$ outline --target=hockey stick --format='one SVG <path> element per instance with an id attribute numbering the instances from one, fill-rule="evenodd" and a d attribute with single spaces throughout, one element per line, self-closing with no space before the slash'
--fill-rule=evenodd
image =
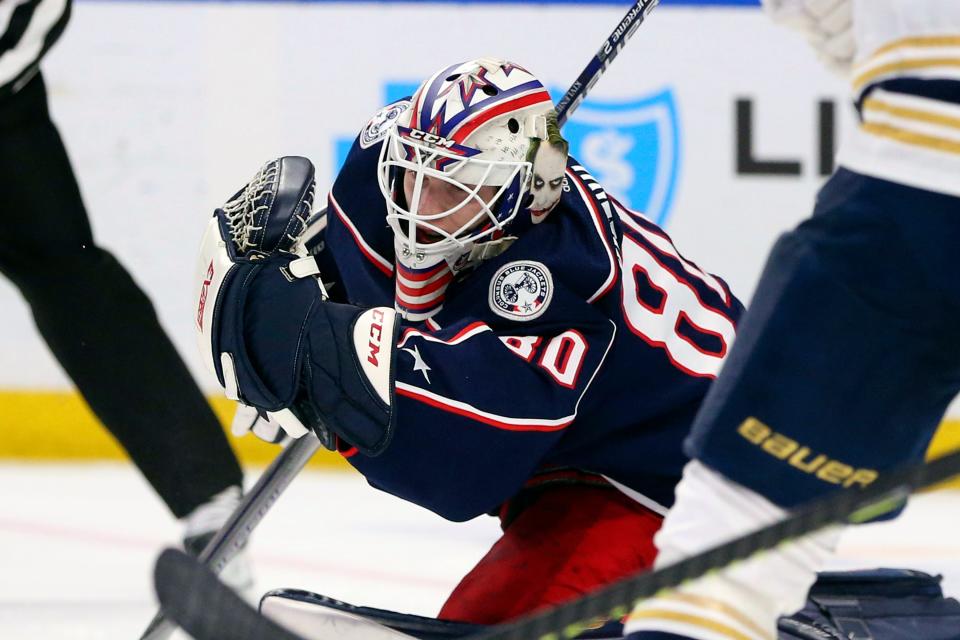
<path id="1" fill-rule="evenodd" d="M 579 106 L 609 65 L 653 8 L 658 4 L 660 0 L 638 0 L 628 11 L 614 30 L 607 38 L 601 47 L 557 104 L 558 126 L 562 127 L 566 120 Z"/>
<path id="2" fill-rule="evenodd" d="M 952 453 L 929 462 L 912 465 L 884 474 L 874 483 L 863 489 L 850 488 L 814 501 L 790 514 L 782 520 L 719 546 L 658 570 L 628 578 L 575 601 L 513 623 L 502 625 L 480 634 L 471 635 L 469 640 L 569 640 L 601 619 L 616 619 L 627 615 L 638 602 L 666 588 L 671 588 L 737 561 L 833 524 L 853 524 L 862 523 L 900 507 L 912 492 L 960 475 L 960 449 Z"/>
<path id="3" fill-rule="evenodd" d="M 243 548 L 251 533 L 280 495 L 320 447 L 320 442 L 312 432 L 289 444 L 261 475 L 230 517 L 204 549 L 197 560 L 218 574 L 229 561 Z M 142 635 L 140 640 L 161 640 L 169 637 L 176 628 L 167 618 L 162 606 Z"/>
<path id="4" fill-rule="evenodd" d="M 661 0 L 636 0 L 612 32 L 556 105 L 558 126 L 562 127 L 571 114 L 578 108 L 612 61 L 618 54 L 646 17 Z M 305 237 L 310 238 L 318 232 L 310 230 L 326 215 L 326 207 L 313 214 L 307 223 Z"/>
<path id="5" fill-rule="evenodd" d="M 261 615 L 239 596 L 220 581 L 210 569 L 180 550 L 166 549 L 158 558 L 154 573 L 155 588 L 162 606 L 178 624 L 196 640 L 252 640 L 263 638 L 274 640 L 302 640 L 299 636 L 283 628 Z"/>
<path id="6" fill-rule="evenodd" d="M 960 474 L 960 450 L 943 457 L 886 474 L 865 489 L 847 489 L 816 501 L 771 525 L 670 566 L 624 580 L 578 600 L 516 622 L 494 627 L 482 633 L 469 636 L 466 640 L 569 640 L 600 620 L 622 618 L 637 602 L 658 592 L 791 540 L 833 524 L 864 522 L 898 507 L 909 494 Z M 298 636 L 267 620 L 227 587 L 197 560 L 179 551 L 167 550 L 159 558 L 155 572 L 156 589 L 161 602 L 170 615 L 198 640 L 300 640 Z"/>

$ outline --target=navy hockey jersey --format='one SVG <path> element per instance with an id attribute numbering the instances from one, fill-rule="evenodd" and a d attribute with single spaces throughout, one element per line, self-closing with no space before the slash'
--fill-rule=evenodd
<path id="1" fill-rule="evenodd" d="M 618 204 L 575 160 L 569 159 L 562 200 L 541 224 L 517 224 L 524 230 L 506 251 L 454 276 L 449 274 L 441 310 L 425 322 L 403 321 L 395 361 L 395 433 L 385 452 L 371 458 L 351 450 L 342 452 L 373 486 L 425 507 L 451 520 L 466 520 L 493 509 L 511 497 L 539 470 L 566 467 L 602 475 L 655 511 L 665 512 L 685 461 L 680 447 L 698 406 L 730 346 L 743 307 L 724 282 L 681 256 L 665 233 L 645 217 Z M 362 306 L 395 306 L 394 235 L 385 222 L 386 207 L 375 177 L 380 144 L 357 143 L 353 147 L 330 192 L 325 230 L 310 242 L 334 298 Z"/>

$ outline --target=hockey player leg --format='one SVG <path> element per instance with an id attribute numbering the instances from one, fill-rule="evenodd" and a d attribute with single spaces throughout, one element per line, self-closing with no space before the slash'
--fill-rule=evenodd
<path id="1" fill-rule="evenodd" d="M 460 583 L 450 596 L 439 614 L 440 619 L 481 624 L 497 624 L 548 606 L 554 606 L 652 566 L 656 553 L 651 539 L 661 524 L 661 517 L 609 485 L 598 486 L 560 484 L 529 490 L 530 494 L 521 493 L 519 499 L 530 503 L 511 521 L 504 523 L 504 535 Z"/>
<path id="2" fill-rule="evenodd" d="M 59 135 L 49 117 L 42 77 L 38 75 L 24 89 L 0 102 L 0 166 L 6 196 L 0 216 L 6 232 L 0 244 L 0 270 L 16 284 L 31 307 L 39 331 L 98 418 L 124 448 L 176 517 L 184 519 L 185 547 L 195 554 L 224 523 L 240 499 L 242 473 L 216 418 L 161 326 L 149 299 L 114 257 L 96 245 L 75 177 Z M 232 586 L 248 586 L 252 578 L 244 560 L 233 564 L 226 578 Z"/>
<path id="3" fill-rule="evenodd" d="M 674 589 L 663 591 L 635 608 L 627 620 L 625 631 L 632 640 L 659 640 L 659 633 L 676 633 L 678 638 L 771 640 L 776 637 L 776 622 L 779 617 L 802 607 L 807 593 L 823 563 L 833 551 L 840 529 L 833 527 L 778 547 Z M 729 480 L 697 461 L 692 461 L 685 469 L 683 480 L 678 487 L 677 503 L 666 519 L 657 543 L 659 549 L 658 566 L 668 565 L 701 550 L 718 545 L 782 518 L 786 512 L 759 494 Z"/>
<path id="4" fill-rule="evenodd" d="M 960 305 L 960 269 L 951 254 L 952 237 L 960 241 L 960 200 L 840 170 L 821 192 L 814 216 L 777 243 L 721 375 L 708 393 L 687 443 L 687 453 L 734 481 L 762 495 L 781 507 L 791 508 L 839 488 L 867 486 L 883 471 L 921 458 L 947 406 L 960 388 L 960 334 L 954 317 Z"/>
<path id="5" fill-rule="evenodd" d="M 241 471 L 216 418 L 159 322 L 149 299 L 115 258 L 95 244 L 75 177 L 60 137 L 49 116 L 42 76 L 38 75 L 19 92 L 0 101 L 0 170 L 5 198 L 0 215 L 5 232 L 0 244 L 0 270 L 18 287 L 31 307 L 40 333 L 97 416 L 124 447 L 176 517 L 182 517 L 228 487 L 241 485 Z"/>
<path id="6" fill-rule="evenodd" d="M 955 237 L 960 229 L 958 200 L 840 171 L 822 192 L 815 217 L 781 240 L 775 249 L 728 361 L 698 416 L 687 450 L 693 457 L 678 488 L 677 502 L 657 539 L 662 565 L 745 533 L 781 517 L 786 510 L 840 487 L 869 486 L 884 470 L 921 457 L 960 380 L 960 349 L 952 318 L 957 302 L 956 269 L 943 252 L 924 250 L 923 239 Z M 626 626 L 637 640 L 652 638 L 647 632 L 673 633 L 692 638 L 773 638 L 777 617 L 798 608 L 835 539 L 835 530 L 781 547 L 640 604 Z"/>

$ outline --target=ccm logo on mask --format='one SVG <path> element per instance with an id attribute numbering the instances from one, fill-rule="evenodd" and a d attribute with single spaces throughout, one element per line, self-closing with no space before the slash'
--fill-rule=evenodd
<path id="1" fill-rule="evenodd" d="M 455 142 L 440 136 L 415 129 L 409 129 L 407 132 L 407 136 L 412 139 L 423 141 L 423 142 L 433 146 L 439 146 L 447 148 L 453 147 Z"/>

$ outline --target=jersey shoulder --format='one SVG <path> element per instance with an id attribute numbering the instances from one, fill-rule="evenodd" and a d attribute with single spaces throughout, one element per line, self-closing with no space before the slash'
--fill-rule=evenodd
<path id="1" fill-rule="evenodd" d="M 378 184 L 377 165 L 382 145 L 391 127 L 395 126 L 400 115 L 409 108 L 409 100 L 404 99 L 389 104 L 379 109 L 361 129 L 335 179 L 329 195 L 330 229 L 326 235 L 349 237 L 359 248 L 361 253 L 380 271 L 392 277 L 393 267 L 393 235 L 384 223 L 385 207 L 384 199 Z"/>
<path id="2" fill-rule="evenodd" d="M 395 126 L 399 118 L 410 106 L 410 100 L 405 98 L 382 107 L 374 113 L 357 135 L 345 160 L 337 175 L 332 192 L 337 200 L 350 199 L 352 191 L 361 191 L 374 197 L 379 196 L 379 189 L 369 189 L 369 183 L 376 179 L 376 170 L 381 148 L 391 128 Z"/>
<path id="3" fill-rule="evenodd" d="M 355 143 L 362 149 L 379 149 L 390 130 L 395 126 L 400 117 L 411 105 L 411 99 L 407 97 L 384 106 L 375 113 L 361 130 Z"/>
<path id="4" fill-rule="evenodd" d="M 529 233 L 531 242 L 523 244 L 533 247 L 533 251 L 540 254 L 559 280 L 589 303 L 593 303 L 611 292 L 618 282 L 622 231 L 609 197 L 599 183 L 572 157 L 568 162 L 559 203 L 542 222 L 533 226 Z"/>

